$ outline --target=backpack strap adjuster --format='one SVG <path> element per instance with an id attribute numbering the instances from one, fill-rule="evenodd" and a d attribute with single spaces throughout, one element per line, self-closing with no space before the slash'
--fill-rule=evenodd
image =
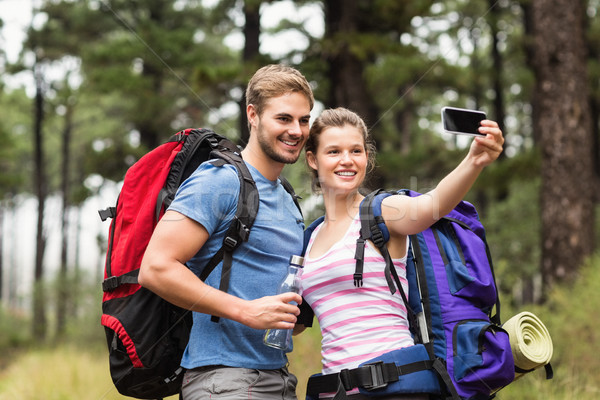
<path id="1" fill-rule="evenodd" d="M 386 244 L 383 234 L 379 228 L 375 225 L 375 226 L 371 232 L 372 232 L 371 240 L 375 245 L 378 248 L 380 248 Z"/>
<path id="2" fill-rule="evenodd" d="M 228 236 L 224 238 L 223 243 L 223 247 L 225 251 L 230 251 L 234 250 L 237 246 L 239 241 L 230 236 Z"/>
<path id="3" fill-rule="evenodd" d="M 235 250 L 241 242 L 247 241 L 250 233 L 250 229 L 238 218 L 234 217 L 227 236 L 223 239 L 223 250 L 227 252 Z"/>
<path id="4" fill-rule="evenodd" d="M 368 368 L 370 374 L 371 380 L 370 384 L 366 382 L 361 385 L 367 390 L 373 390 L 385 387 L 388 383 L 384 377 L 383 365 L 384 365 L 383 361 L 379 361 L 363 365 L 363 368 Z"/>
<path id="5" fill-rule="evenodd" d="M 110 277 L 105 279 L 102 283 L 102 288 L 104 292 L 108 292 L 112 291 L 117 288 L 120 284 L 119 279 L 117 276 L 112 276 Z"/>

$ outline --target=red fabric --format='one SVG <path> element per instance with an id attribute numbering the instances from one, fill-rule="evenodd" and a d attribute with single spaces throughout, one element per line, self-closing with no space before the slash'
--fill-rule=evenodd
<path id="1" fill-rule="evenodd" d="M 125 347 L 134 368 L 143 368 L 144 366 L 138 355 L 136 350 L 135 345 L 121 324 L 119 320 L 109 315 L 103 314 L 101 320 L 102 325 L 107 327 L 111 329 L 116 332 L 119 338 Z"/>
<path id="2" fill-rule="evenodd" d="M 156 201 L 160 191 L 163 187 L 174 159 L 183 145 L 182 141 L 164 143 L 138 160 L 126 173 L 123 186 L 120 193 L 117 206 L 117 216 L 112 223 L 116 224 L 114 228 L 113 244 L 111 263 L 111 272 L 114 277 L 140 268 L 142 258 L 155 226 L 155 213 Z M 136 292 L 141 287 L 137 284 L 123 285 L 116 289 L 103 294 L 103 301 L 126 296 Z M 105 280 L 108 273 L 105 269 Z"/>

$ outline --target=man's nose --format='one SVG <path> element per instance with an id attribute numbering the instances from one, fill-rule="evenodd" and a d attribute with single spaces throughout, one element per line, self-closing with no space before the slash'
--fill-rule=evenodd
<path id="1" fill-rule="evenodd" d="M 300 126 L 300 121 L 293 121 L 291 124 L 291 125 L 288 130 L 288 133 L 291 135 L 298 136 L 302 134 L 301 125 Z"/>

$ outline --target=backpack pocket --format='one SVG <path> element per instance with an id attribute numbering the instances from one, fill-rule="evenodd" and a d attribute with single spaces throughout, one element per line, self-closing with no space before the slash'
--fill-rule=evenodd
<path id="1" fill-rule="evenodd" d="M 508 333 L 502 328 L 485 320 L 465 320 L 457 323 L 453 329 L 452 346 L 453 344 L 452 369 L 451 373 L 456 382 L 460 383 L 462 388 L 489 393 L 492 390 L 500 388 L 512 382 L 515 375 L 514 362 L 510 346 Z"/>
<path id="2" fill-rule="evenodd" d="M 439 226 L 440 233 L 433 229 L 436 242 L 445 267 L 449 290 L 453 295 L 463 298 L 480 308 L 485 309 L 494 305 L 496 301 L 497 295 L 491 263 L 486 243 L 475 233 L 457 222 L 449 224 L 443 224 Z M 481 268 L 486 265 L 490 268 Z"/>
<path id="3" fill-rule="evenodd" d="M 192 321 L 192 313 L 175 306 L 145 288 L 141 288 L 131 296 L 104 301 L 101 322 L 104 327 L 109 351 L 109 361 L 111 377 L 118 391 L 123 395 L 142 399 L 164 397 L 179 393 L 183 376 L 183 370 L 180 366 L 181 358 L 189 337 Z"/>

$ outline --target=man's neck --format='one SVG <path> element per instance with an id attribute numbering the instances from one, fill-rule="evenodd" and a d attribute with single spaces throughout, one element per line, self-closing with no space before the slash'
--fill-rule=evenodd
<path id="1" fill-rule="evenodd" d="M 262 151 L 253 148 L 250 142 L 241 153 L 244 160 L 255 168 L 267 179 L 275 182 L 284 168 L 284 164 L 273 160 L 267 156 Z"/>

